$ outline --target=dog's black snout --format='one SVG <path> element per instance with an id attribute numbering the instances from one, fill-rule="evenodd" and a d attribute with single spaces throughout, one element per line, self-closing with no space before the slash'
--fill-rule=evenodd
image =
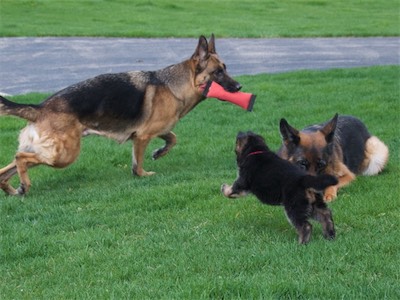
<path id="1" fill-rule="evenodd" d="M 235 87 L 238 92 L 242 87 L 243 86 L 239 83 L 236 83 L 236 86 Z"/>

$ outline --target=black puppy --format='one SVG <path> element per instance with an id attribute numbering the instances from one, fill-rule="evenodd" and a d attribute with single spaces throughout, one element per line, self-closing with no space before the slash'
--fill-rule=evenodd
<path id="1" fill-rule="evenodd" d="M 299 243 L 304 244 L 309 242 L 312 230 L 312 225 L 307 221 L 310 217 L 315 219 L 322 224 L 324 237 L 327 239 L 334 239 L 335 235 L 334 223 L 331 212 L 322 199 L 322 191 L 329 186 L 336 185 L 338 182 L 336 178 L 330 175 L 312 176 L 291 163 L 280 158 L 274 153 L 270 151 L 263 138 L 255 133 L 249 132 L 245 133 L 239 132 L 237 136 L 235 149 L 239 174 L 232 186 L 225 184 L 222 185 L 221 190 L 226 197 L 234 198 L 251 193 L 255 195 L 261 202 L 271 205 L 283 205 L 288 219 L 296 229 L 299 237 Z"/>

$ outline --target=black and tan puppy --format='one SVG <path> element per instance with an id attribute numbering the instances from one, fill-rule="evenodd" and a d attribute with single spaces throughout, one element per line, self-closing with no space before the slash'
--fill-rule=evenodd
<path id="1" fill-rule="evenodd" d="M 305 170 L 311 175 L 328 174 L 335 176 L 339 181 L 337 185 L 327 188 L 324 193 L 324 200 L 328 202 L 336 198 L 338 189 L 339 188 L 348 184 L 355 179 L 357 174 L 368 175 L 375 175 L 382 171 L 389 157 L 389 152 L 387 146 L 380 140 L 376 137 L 371 135 L 363 122 L 352 116 L 339 116 L 336 114 L 331 120 L 322 124 L 309 126 L 300 131 L 290 126 L 285 119 L 281 119 L 280 124 L 280 130 L 283 142 L 282 146 L 278 153 L 280 157 L 287 160 Z"/>
<path id="2" fill-rule="evenodd" d="M 153 160 L 163 156 L 176 144 L 176 137 L 172 130 L 176 123 L 205 98 L 202 94 L 205 84 L 211 80 L 216 82 L 229 92 L 237 92 L 241 86 L 227 74 L 225 65 L 216 52 L 213 34 L 208 42 L 204 36 L 200 37 L 196 49 L 191 58 L 157 71 L 136 71 L 114 74 L 104 74 L 70 86 L 54 94 L 38 105 L 17 104 L 0 96 L 0 115 L 12 115 L 28 120 L 28 124 L 21 132 L 19 138 L 19 147 L 14 160 L 7 166 L 0 170 L 0 188 L 10 195 L 22 195 L 27 193 L 31 184 L 27 172 L 28 168 L 42 164 L 58 168 L 66 167 L 75 161 L 79 154 L 81 137 L 90 134 L 102 135 L 122 143 L 128 140 L 133 140 L 133 173 L 139 176 L 153 175 L 153 172 L 146 172 L 143 168 L 144 153 L 151 139 L 158 137 L 165 141 L 165 145 L 153 153 Z M 21 185 L 15 190 L 9 183 L 10 178 L 18 173 Z"/>
<path id="3" fill-rule="evenodd" d="M 255 195 L 261 202 L 271 205 L 282 205 L 290 222 L 297 230 L 299 243 L 304 244 L 309 242 L 312 230 L 312 226 L 308 221 L 309 218 L 314 218 L 322 224 L 324 237 L 332 240 L 335 236 L 334 224 L 330 210 L 318 195 L 319 191 L 323 191 L 326 187 L 337 184 L 337 179 L 331 175 L 312 176 L 287 161 L 280 158 L 269 149 L 262 137 L 251 132 L 244 133 L 240 132 L 237 136 L 235 149 L 239 174 L 232 186 L 223 183 L 221 189 L 223 194 L 227 197 L 234 198 L 251 193 Z"/>

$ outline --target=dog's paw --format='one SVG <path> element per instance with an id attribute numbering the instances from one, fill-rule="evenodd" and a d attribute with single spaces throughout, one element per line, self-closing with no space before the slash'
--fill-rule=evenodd
<path id="1" fill-rule="evenodd" d="M 152 158 L 153 160 L 157 160 L 159 158 L 163 156 L 167 153 L 164 148 L 161 148 L 154 150 L 152 154 Z"/>
<path id="2" fill-rule="evenodd" d="M 234 193 L 232 189 L 232 186 L 227 184 L 223 184 L 221 187 L 221 191 L 225 197 L 232 198 L 237 198 L 241 197 L 246 196 L 248 192 L 246 191 L 242 191 L 238 193 Z"/>
<path id="3" fill-rule="evenodd" d="M 156 172 L 150 171 L 146 172 L 145 170 L 140 176 L 144 177 L 147 176 L 151 176 L 156 174 Z"/>
<path id="4" fill-rule="evenodd" d="M 323 198 L 324 202 L 327 202 L 328 203 L 334 200 L 334 198 L 335 200 L 337 196 L 338 195 L 334 194 L 325 193 Z"/>
<path id="5" fill-rule="evenodd" d="M 328 187 L 325 191 L 323 197 L 324 202 L 330 202 L 334 200 L 337 196 L 337 188 L 333 187 Z"/>
<path id="6" fill-rule="evenodd" d="M 133 175 L 135 175 L 141 177 L 150 176 L 156 174 L 155 172 L 150 171 L 148 172 L 143 169 L 139 169 L 133 168 L 132 171 Z"/>
<path id="7" fill-rule="evenodd" d="M 329 230 L 327 230 L 327 231 L 323 233 L 324 238 L 328 240 L 334 240 L 336 235 L 335 230 L 333 229 Z"/>
<path id="8" fill-rule="evenodd" d="M 221 190 L 222 194 L 226 197 L 230 197 L 230 196 L 232 192 L 232 187 L 227 184 L 222 184 L 221 186 Z"/>
<path id="9" fill-rule="evenodd" d="M 25 196 L 26 192 L 27 194 L 27 189 L 25 185 L 23 184 L 22 184 L 17 188 L 16 192 L 18 192 L 14 195 Z"/>

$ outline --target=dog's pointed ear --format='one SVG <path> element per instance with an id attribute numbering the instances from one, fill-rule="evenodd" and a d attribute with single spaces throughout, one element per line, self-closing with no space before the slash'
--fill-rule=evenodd
<path id="1" fill-rule="evenodd" d="M 236 142 L 240 144 L 245 144 L 247 141 L 248 137 L 248 133 L 246 133 L 241 131 L 239 132 L 238 133 L 236 137 Z"/>
<path id="2" fill-rule="evenodd" d="M 193 55 L 192 54 L 192 59 L 198 60 L 199 62 L 204 61 L 208 58 L 209 54 L 208 45 L 208 43 L 205 37 L 200 35 L 197 47 Z"/>
<path id="3" fill-rule="evenodd" d="M 282 138 L 283 141 L 286 146 L 292 145 L 296 146 L 298 145 L 300 141 L 300 137 L 299 132 L 298 130 L 290 126 L 286 120 L 287 119 L 282 118 L 280 121 L 280 131 Z"/>
<path id="4" fill-rule="evenodd" d="M 334 134 L 336 129 L 338 117 L 338 116 L 337 112 L 334 117 L 320 130 L 323 133 L 325 137 L 325 139 L 328 144 L 332 142 L 333 140 Z"/>
<path id="5" fill-rule="evenodd" d="M 213 33 L 212 33 L 208 43 L 208 49 L 209 53 L 216 54 L 215 41 L 215 37 Z"/>
<path id="6" fill-rule="evenodd" d="M 237 135 L 236 140 L 235 151 L 237 156 L 240 156 L 244 148 L 247 143 L 249 137 L 247 133 L 241 132 L 240 131 Z"/>

